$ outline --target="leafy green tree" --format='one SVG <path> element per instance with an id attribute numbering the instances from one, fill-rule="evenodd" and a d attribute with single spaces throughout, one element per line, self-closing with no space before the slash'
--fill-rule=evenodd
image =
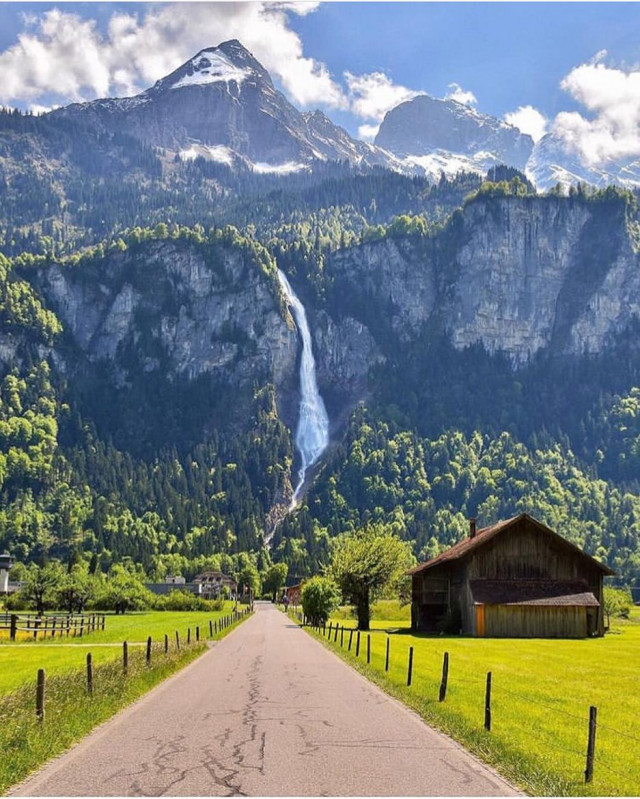
<path id="1" fill-rule="evenodd" d="M 87 565 L 83 563 L 78 563 L 73 565 L 70 571 L 65 575 L 58 588 L 58 593 L 59 603 L 61 607 L 65 607 L 69 613 L 78 612 L 82 612 L 87 604 L 95 594 L 96 588 L 96 580 L 89 572 Z"/>
<path id="2" fill-rule="evenodd" d="M 34 604 L 38 614 L 44 613 L 45 608 L 55 603 L 59 586 L 63 583 L 66 575 L 59 562 L 53 561 L 41 567 L 34 565 L 30 566 L 26 579 L 25 584 L 21 590 L 22 595 L 30 602 Z"/>
<path id="3" fill-rule="evenodd" d="M 338 607 L 340 600 L 340 590 L 332 578 L 323 576 L 315 576 L 304 583 L 301 593 L 301 602 L 304 615 L 308 623 L 315 625 L 320 625 L 326 623 L 332 611 Z"/>
<path id="4" fill-rule="evenodd" d="M 238 589 L 241 594 L 244 594 L 250 591 L 252 596 L 255 597 L 260 595 L 260 575 L 256 567 L 253 563 L 249 562 L 240 570 L 238 578 Z"/>
<path id="5" fill-rule="evenodd" d="M 412 561 L 410 546 L 381 525 L 370 525 L 358 530 L 353 535 L 344 535 L 336 539 L 329 572 L 342 591 L 345 598 L 354 604 L 357 614 L 359 629 L 369 630 L 371 603 L 386 589 L 399 588 Z"/>
<path id="6" fill-rule="evenodd" d="M 96 604 L 102 608 L 115 610 L 116 614 L 123 614 L 128 610 L 142 609 L 151 606 L 153 602 L 153 596 L 138 578 L 120 565 L 114 565 L 110 572 L 102 594 Z"/>
<path id="7" fill-rule="evenodd" d="M 633 604 L 633 600 L 629 590 L 621 588 L 605 587 L 603 592 L 604 610 L 607 616 L 607 625 L 610 625 L 611 616 L 622 618 L 628 618 Z"/>
<path id="8" fill-rule="evenodd" d="M 274 602 L 276 602 L 281 589 L 284 585 L 288 574 L 288 567 L 286 563 L 277 563 L 269 567 L 266 572 L 263 579 L 263 591 L 271 593 Z"/>

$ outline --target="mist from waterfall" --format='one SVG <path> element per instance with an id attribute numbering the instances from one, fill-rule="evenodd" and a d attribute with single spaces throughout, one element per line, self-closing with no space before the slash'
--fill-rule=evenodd
<path id="1" fill-rule="evenodd" d="M 298 474 L 298 483 L 295 489 L 291 505 L 292 508 L 296 506 L 304 483 L 307 470 L 317 462 L 329 443 L 329 421 L 325 406 L 317 385 L 315 360 L 313 354 L 311 336 L 304 307 L 295 293 L 283 272 L 278 269 L 278 278 L 294 317 L 303 345 L 300 363 L 300 401 L 298 425 L 295 437 L 295 445 L 300 455 L 301 465 Z"/>

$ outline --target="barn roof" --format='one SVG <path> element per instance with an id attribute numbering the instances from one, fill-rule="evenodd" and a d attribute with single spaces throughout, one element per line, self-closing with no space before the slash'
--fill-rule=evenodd
<path id="1" fill-rule="evenodd" d="M 467 537 L 430 560 L 414 567 L 407 573 L 414 574 L 441 564 L 463 558 L 469 553 L 481 547 L 520 521 L 526 519 L 536 526 L 541 531 L 552 536 L 560 543 L 568 549 L 588 560 L 605 574 L 610 575 L 615 573 L 605 565 L 598 561 L 542 523 L 526 513 L 521 514 L 499 522 L 494 525 L 480 529 L 473 538 Z"/>
<path id="2" fill-rule="evenodd" d="M 538 580 L 529 579 L 525 580 L 470 580 L 470 586 L 474 603 L 479 604 L 520 606 L 525 605 L 548 606 L 598 607 L 599 603 L 585 581 Z"/>

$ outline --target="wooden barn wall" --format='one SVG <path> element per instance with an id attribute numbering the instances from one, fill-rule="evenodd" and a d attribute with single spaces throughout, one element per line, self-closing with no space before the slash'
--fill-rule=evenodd
<path id="1" fill-rule="evenodd" d="M 524 520 L 520 527 L 497 537 L 472 554 L 469 565 L 468 579 L 530 579 L 539 578 L 563 580 L 586 579 L 590 586 L 598 586 L 600 581 L 599 572 L 580 556 L 563 546 L 551 537 Z"/>
<path id="2" fill-rule="evenodd" d="M 587 636 L 586 608 L 582 607 L 512 606 L 498 605 L 486 605 L 485 610 L 485 628 L 487 637 L 582 638 Z"/>

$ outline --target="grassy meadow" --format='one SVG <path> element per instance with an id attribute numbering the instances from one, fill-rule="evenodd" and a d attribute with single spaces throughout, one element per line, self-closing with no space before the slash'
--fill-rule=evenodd
<path id="1" fill-rule="evenodd" d="M 367 665 L 367 634 L 362 633 L 359 658 L 355 658 L 356 638 L 354 633 L 351 653 L 347 651 L 349 634 L 345 631 L 343 647 L 332 639 L 313 633 L 364 674 L 420 713 L 428 722 L 445 731 L 528 792 L 539 795 L 640 795 L 640 693 L 637 689 L 640 658 L 640 615 L 636 609 L 630 621 L 617 620 L 605 638 L 578 640 L 508 639 L 478 639 L 455 636 L 418 636 L 408 633 L 407 620 L 373 619 L 371 634 L 371 663 Z M 590 704 L 599 708 L 594 778 L 588 786 L 584 782 L 584 774 Z M 483 729 L 486 679 L 486 672 L 492 671 L 492 732 Z M 449 652 L 449 677 L 446 701 L 438 702 L 444 652 Z M 412 686 L 407 688 L 408 647 L 414 647 Z M 356 622 L 340 611 L 331 623 L 354 627 Z M 390 669 L 385 674 L 385 654 L 387 638 L 390 644 Z"/>
<path id="2" fill-rule="evenodd" d="M 132 612 L 122 615 L 107 615 L 104 631 L 97 631 L 78 637 L 45 639 L 11 642 L 6 639 L 0 642 L 0 695 L 19 687 L 25 681 L 34 680 L 39 668 L 44 668 L 48 675 L 61 674 L 69 670 L 85 668 L 86 654 L 90 650 L 95 663 L 103 663 L 122 657 L 122 642 L 126 640 L 131 647 L 143 646 L 150 635 L 155 642 L 163 642 L 165 633 L 169 636 L 170 646 L 175 648 L 175 631 L 179 632 L 181 643 L 186 643 L 188 628 L 195 639 L 195 628 L 199 625 L 201 638 L 209 638 L 209 621 L 218 622 L 223 616 L 231 614 L 234 606 L 232 602 L 228 602 L 222 611 L 150 611 Z M 226 634 L 228 628 L 213 636 L 219 638 Z"/>
<path id="3" fill-rule="evenodd" d="M 144 612 L 108 617 L 105 631 L 59 642 L 49 640 L 25 644 L 6 642 L 0 645 L 0 729 L 0 795 L 49 759 L 61 753 L 100 724 L 163 680 L 185 666 L 205 651 L 205 639 L 209 639 L 209 621 L 218 621 L 234 607 L 229 603 L 221 612 Z M 38 722 L 35 712 L 36 678 L 39 667 L 46 670 L 46 704 L 44 721 Z M 93 656 L 93 693 L 89 696 L 86 679 L 86 656 L 89 651 Z M 122 660 L 122 640 L 130 642 L 128 669 L 125 676 Z M 151 664 L 146 663 L 146 639 L 150 634 L 152 638 Z M 232 624 L 214 634 L 215 640 L 226 636 L 237 624 Z M 169 652 L 164 652 L 164 632 L 169 635 Z M 175 645 L 175 630 L 180 632 L 180 651 Z M 195 640 L 195 627 L 200 626 L 200 643 Z M 191 645 L 186 644 L 189 627 L 191 631 Z"/>

